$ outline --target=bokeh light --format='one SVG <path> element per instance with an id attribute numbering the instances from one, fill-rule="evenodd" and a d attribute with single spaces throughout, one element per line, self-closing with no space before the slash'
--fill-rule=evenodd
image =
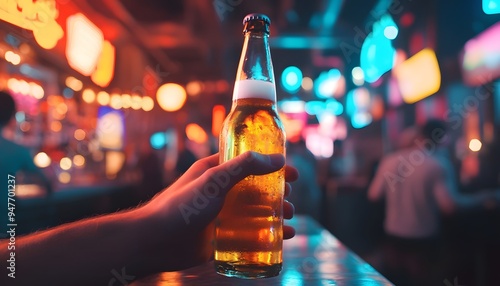
<path id="1" fill-rule="evenodd" d="M 94 102 L 96 98 L 96 96 L 95 92 L 91 89 L 85 89 L 82 93 L 82 98 L 84 102 L 89 103 L 89 104 Z"/>
<path id="2" fill-rule="evenodd" d="M 36 154 L 34 158 L 34 163 L 37 167 L 41 168 L 45 168 L 51 165 L 51 160 L 49 156 L 44 152 L 39 152 L 41 153 Z"/>
<path id="3" fill-rule="evenodd" d="M 76 129 L 74 133 L 74 137 L 76 140 L 81 141 L 85 139 L 86 133 L 84 130 L 80 129 Z"/>
<path id="4" fill-rule="evenodd" d="M 65 157 L 60 160 L 60 167 L 62 170 L 66 170 L 66 171 L 70 169 L 71 169 L 72 165 L 72 160 L 70 158 L 66 157 Z"/>
<path id="5" fill-rule="evenodd" d="M 84 157 L 83 156 L 78 154 L 73 157 L 73 164 L 77 167 L 83 167 L 85 165 L 85 161 L 86 161 Z"/>
<path id="6" fill-rule="evenodd" d="M 107 92 L 103 91 L 100 91 L 97 95 L 97 102 L 101 105 L 108 105 L 110 102 L 110 96 Z"/>
<path id="7" fill-rule="evenodd" d="M 166 138 L 166 134 L 163 132 L 156 132 L 158 133 L 154 133 L 150 138 L 150 141 L 151 147 L 157 150 L 164 148 L 167 142 Z"/>
<path id="8" fill-rule="evenodd" d="M 182 107 L 186 101 L 186 90 L 181 85 L 173 83 L 168 83 L 161 86 L 158 90 L 156 94 L 157 99 L 158 103 L 163 110 L 170 112 L 176 111 L 182 108 Z"/>
<path id="9" fill-rule="evenodd" d="M 477 152 L 481 150 L 482 146 L 482 142 L 480 140 L 476 139 L 472 139 L 469 143 L 469 149 L 474 152 Z"/>
<path id="10" fill-rule="evenodd" d="M 153 110 L 154 106 L 154 102 L 152 98 L 147 96 L 144 96 L 142 99 L 141 106 L 144 111 L 148 112 L 152 110 Z"/>
<path id="11" fill-rule="evenodd" d="M 282 74 L 281 80 L 283 88 L 287 91 L 291 93 L 293 93 L 299 90 L 301 86 L 303 78 L 303 76 L 302 72 L 298 67 L 294 66 L 290 66 L 286 68 L 285 68 Z"/>
<path id="12" fill-rule="evenodd" d="M 206 132 L 198 124 L 192 123 L 187 125 L 186 130 L 186 134 L 189 140 L 200 144 L 204 143 L 208 140 L 208 136 Z"/>
<path id="13" fill-rule="evenodd" d="M 58 179 L 60 183 L 66 184 L 70 182 L 71 180 L 71 175 L 67 172 L 62 172 L 58 175 Z"/>
<path id="14" fill-rule="evenodd" d="M 110 105 L 112 108 L 117 110 L 122 108 L 123 104 L 122 103 L 122 98 L 120 94 L 115 93 L 111 95 L 110 100 Z"/>
<path id="15" fill-rule="evenodd" d="M 311 91 L 313 88 L 313 80 L 309 77 L 304 77 L 302 80 L 302 88 L 306 91 Z"/>

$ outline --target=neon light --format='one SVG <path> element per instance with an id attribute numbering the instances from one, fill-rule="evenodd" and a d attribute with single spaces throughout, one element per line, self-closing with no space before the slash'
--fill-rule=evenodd
<path id="1" fill-rule="evenodd" d="M 332 69 L 327 72 L 322 72 L 316 80 L 314 84 L 314 89 L 317 96 L 321 98 L 328 98 L 333 96 L 339 93 L 344 86 L 342 86 L 342 82 L 344 79 L 341 73 L 338 69 Z"/>
<path id="2" fill-rule="evenodd" d="M 102 52 L 98 61 L 96 69 L 92 75 L 91 80 L 96 84 L 102 87 L 107 87 L 113 78 L 114 74 L 115 64 L 115 47 L 108 41 L 103 41 Z"/>
<path id="3" fill-rule="evenodd" d="M 150 138 L 150 141 L 151 147 L 157 150 L 164 148 L 167 142 L 166 135 L 164 132 L 156 132 L 158 133 L 154 133 Z"/>
<path id="4" fill-rule="evenodd" d="M 114 179 L 119 171 L 122 167 L 125 161 L 125 154 L 122 152 L 112 151 L 108 151 L 105 156 L 106 156 L 105 170 L 107 178 L 112 179 Z"/>
<path id="5" fill-rule="evenodd" d="M 99 144 L 102 148 L 114 150 L 120 150 L 123 146 L 125 131 L 124 115 L 121 111 L 113 109 L 109 107 L 99 107 L 98 112 L 98 118 L 96 132 Z"/>
<path id="6" fill-rule="evenodd" d="M 478 36 L 470 40 L 465 44 L 462 62 L 463 75 L 465 83 L 472 85 L 479 85 L 487 83 L 500 76 L 500 55 L 498 51 L 500 50 L 500 41 L 498 40 L 500 32 L 500 23 L 497 23 L 484 31 Z"/>
<path id="7" fill-rule="evenodd" d="M 362 70 L 365 72 L 365 80 L 370 83 L 377 81 L 383 74 L 392 69 L 394 62 L 395 50 L 392 46 L 391 41 L 382 34 L 380 35 L 375 35 L 370 33 L 363 44 L 361 50 L 360 61 Z"/>
<path id="8" fill-rule="evenodd" d="M 333 154 L 333 141 L 331 138 L 317 134 L 312 133 L 306 136 L 306 145 L 309 150 L 317 157 L 328 158 L 332 156 Z"/>
<path id="9" fill-rule="evenodd" d="M 366 38 L 361 48 L 360 61 L 360 65 L 365 74 L 365 78 L 366 82 L 373 83 L 377 81 L 382 75 L 393 68 L 396 52 L 392 45 L 390 38 L 395 38 L 397 35 L 397 26 L 389 15 L 384 15 L 379 22 L 374 23 L 373 30 Z"/>
<path id="10" fill-rule="evenodd" d="M 104 38 L 101 30 L 96 26 L 87 18 L 82 14 L 80 13 L 67 18 L 67 30 L 68 32 L 66 50 L 66 55 L 69 65 L 75 70 L 86 76 L 90 76 L 94 72 L 100 57 L 102 51 Z"/>
<path id="11" fill-rule="evenodd" d="M 301 113 L 305 111 L 305 103 L 304 101 L 294 100 L 288 100 L 284 101 L 281 101 L 279 104 L 280 110 L 286 113 Z"/>
<path id="12" fill-rule="evenodd" d="M 398 28 L 392 17 L 390 15 L 386 14 L 387 15 L 382 16 L 380 20 L 380 29 L 383 29 L 383 33 L 386 38 L 390 40 L 394 40 L 397 37 L 398 33 Z M 374 29 L 379 28 L 374 25 Z"/>
<path id="13" fill-rule="evenodd" d="M 353 116 L 357 113 L 362 112 L 367 112 L 371 104 L 371 96 L 369 92 L 366 88 L 362 87 L 363 88 L 357 88 L 351 91 L 347 94 L 346 103 L 346 111 L 348 115 Z"/>
<path id="14" fill-rule="evenodd" d="M 353 128 L 360 129 L 365 127 L 369 125 L 372 121 L 373 120 L 371 114 L 370 114 L 367 112 L 361 112 L 354 114 L 351 119 L 351 123 L 353 127 Z"/>
<path id="15" fill-rule="evenodd" d="M 393 40 L 397 37 L 398 33 L 398 28 L 393 26 L 389 26 L 384 28 L 384 35 L 387 39 L 392 40 Z"/>
<path id="16" fill-rule="evenodd" d="M 398 66 L 394 70 L 394 74 L 397 80 L 400 91 L 404 101 L 409 104 L 419 101 L 435 93 L 439 90 L 441 82 L 441 77 L 439 65 L 434 51 L 430 49 L 424 49 Z"/>
<path id="17" fill-rule="evenodd" d="M 359 86 L 363 85 L 365 81 L 364 78 L 364 74 L 363 70 L 359 67 L 356 67 L 352 69 L 352 80 L 355 85 Z"/>
<path id="18" fill-rule="evenodd" d="M 336 116 L 340 116 L 343 113 L 344 109 L 343 105 L 341 103 L 334 99 L 330 99 L 330 100 L 326 102 L 326 110 L 330 112 L 334 115 Z"/>
<path id="19" fill-rule="evenodd" d="M 56 0 L 46 0 L 42 1 L 26 0 L 0 0 L 0 19 L 27 30 L 32 31 L 36 41 L 43 49 L 50 49 L 54 48 L 59 40 L 63 37 L 64 33 L 62 28 L 56 21 L 59 14 L 57 7 Z"/>
<path id="20" fill-rule="evenodd" d="M 307 114 L 312 115 L 319 115 L 324 112 L 325 108 L 325 104 L 323 102 L 319 101 L 310 101 L 305 104 L 305 110 Z"/>
<path id="21" fill-rule="evenodd" d="M 226 110 L 224 106 L 222 105 L 217 105 L 213 107 L 212 116 L 212 134 L 216 137 L 218 137 L 220 133 L 223 123 L 224 120 L 226 116 Z"/>
<path id="22" fill-rule="evenodd" d="M 197 124 L 193 123 L 191 123 L 186 126 L 186 130 L 185 130 L 187 138 L 195 143 L 202 144 L 208 141 L 208 136 L 207 134 L 202 127 Z"/>
<path id="23" fill-rule="evenodd" d="M 483 0 L 482 3 L 482 8 L 485 14 L 496 14 L 500 13 L 500 1 L 498 0 Z"/>
<path id="24" fill-rule="evenodd" d="M 289 66 L 283 71 L 281 79 L 283 88 L 287 91 L 293 93 L 299 90 L 301 86 L 303 78 L 303 75 L 301 70 L 297 67 L 293 66 Z"/>

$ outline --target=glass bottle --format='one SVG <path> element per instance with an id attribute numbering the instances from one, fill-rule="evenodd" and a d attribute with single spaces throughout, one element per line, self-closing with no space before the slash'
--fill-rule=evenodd
<path id="1" fill-rule="evenodd" d="M 282 269 L 283 219 L 283 202 L 285 182 L 284 168 L 274 173 L 258 176 L 249 176 L 232 188 L 227 195 L 222 209 L 215 222 L 215 265 L 217 273 L 228 276 L 243 278 L 259 278 L 277 276 Z M 250 14 L 244 18 L 244 42 L 233 92 L 232 108 L 223 125 L 220 137 L 220 163 L 225 162 L 247 151 L 254 151 L 264 154 L 285 153 L 285 132 L 277 111 L 275 82 L 269 44 L 270 21 L 267 16 L 260 14 Z"/>

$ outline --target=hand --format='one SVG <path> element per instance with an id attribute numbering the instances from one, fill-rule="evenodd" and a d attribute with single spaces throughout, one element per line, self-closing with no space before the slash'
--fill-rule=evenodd
<path id="1" fill-rule="evenodd" d="M 154 272 L 187 268 L 209 261 L 213 254 L 213 249 L 211 245 L 214 227 L 211 223 L 215 218 L 223 206 L 225 195 L 235 184 L 250 175 L 261 175 L 273 172 L 285 167 L 285 196 L 289 195 L 291 188 L 289 182 L 297 179 L 298 173 L 294 167 L 284 166 L 285 161 L 283 156 L 278 154 L 270 155 L 264 155 L 253 152 L 248 152 L 229 161 L 219 165 L 217 154 L 198 161 L 178 180 L 142 208 L 153 218 L 153 224 L 159 239 L 160 245 L 151 246 L 151 255 L 147 256 L 147 263 L 157 269 L 149 269 Z M 288 219 L 292 218 L 294 210 L 292 203 L 285 201 L 283 206 L 284 218 Z M 294 236 L 295 230 L 289 226 L 283 226 L 283 239 L 288 239 Z"/>

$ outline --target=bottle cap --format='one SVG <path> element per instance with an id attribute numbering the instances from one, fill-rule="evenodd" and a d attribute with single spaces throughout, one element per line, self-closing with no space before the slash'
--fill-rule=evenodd
<path id="1" fill-rule="evenodd" d="M 257 32 L 264 32 L 269 35 L 270 30 L 269 25 L 270 27 L 271 22 L 268 16 L 261 14 L 257 13 L 253 13 L 246 16 L 243 21 L 244 29 L 243 28 L 243 33 L 250 32 L 250 31 Z"/>
<path id="2" fill-rule="evenodd" d="M 266 24 L 270 25 L 271 23 L 269 17 L 264 14 L 256 13 L 251 13 L 253 14 L 248 14 L 244 19 L 243 21 L 243 25 L 250 21 L 255 20 L 261 20 L 265 22 Z"/>

